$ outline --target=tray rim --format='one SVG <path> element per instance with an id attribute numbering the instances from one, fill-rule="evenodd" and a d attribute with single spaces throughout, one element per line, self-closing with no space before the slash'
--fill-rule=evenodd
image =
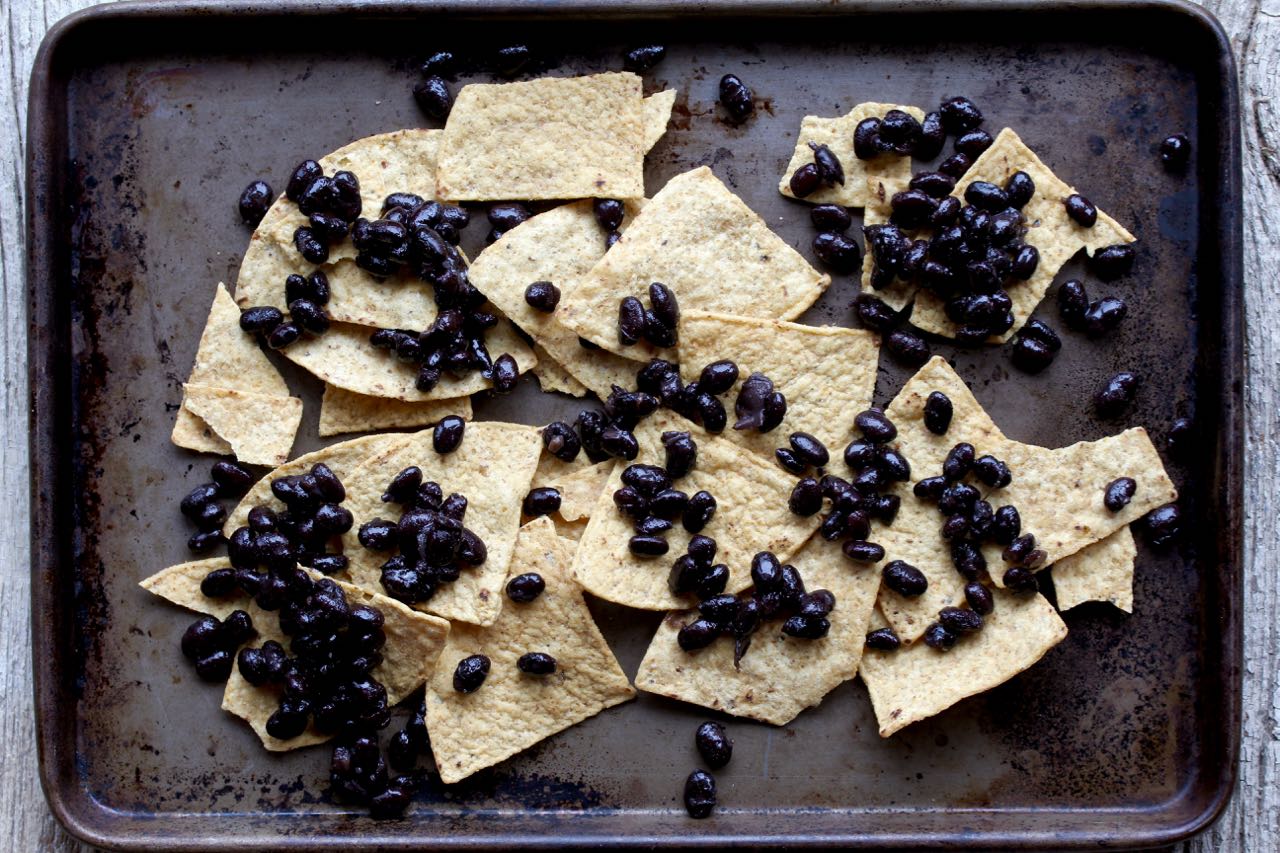
<path id="1" fill-rule="evenodd" d="M 45 34 L 33 65 L 29 93 L 26 203 L 29 240 L 26 262 L 29 405 L 32 663 L 39 777 L 45 798 L 56 820 L 76 839 L 101 848 L 164 851 L 268 849 L 252 835 L 149 833 L 119 829 L 130 816 L 102 806 L 86 791 L 70 784 L 78 756 L 64 748 L 59 737 L 73 717 L 59 642 L 67 636 L 68 614 L 59 606 L 55 581 L 68 565 L 70 543 L 58 539 L 56 522 L 71 496 L 63 475 L 72 463 L 60 450 L 59 415 L 71 414 L 70 384 L 58 381 L 70 375 L 70 355 L 57 347 L 61 323 L 70 321 L 69 312 L 52 299 L 60 277 L 54 209 L 65 163 L 56 160 L 60 114 L 52 73 L 59 48 L 77 31 L 105 23 L 133 20 L 185 20 L 194 16 L 279 16 L 397 18 L 426 14 L 543 18 L 558 14 L 597 19 L 632 17 L 810 17 L 880 14 L 1101 11 L 1150 12 L 1182 16 L 1212 41 L 1219 75 L 1217 148 L 1222 154 L 1211 187 L 1218 202 L 1217 231 L 1221 247 L 1221 379 L 1218 465 L 1209 479 L 1217 485 L 1219 580 L 1218 599 L 1220 679 L 1227 720 L 1214 789 L 1184 816 L 1176 807 L 1192 797 L 1195 780 L 1151 811 L 1169 819 L 1155 827 L 1102 834 L 1102 828 L 1130 811 L 1122 808 L 1088 810 L 1095 818 L 1095 831 L 1004 831 L 978 836 L 960 827 L 950 836 L 897 833 L 876 836 L 833 833 L 783 837 L 698 833 L 693 827 L 668 835 L 569 833 L 519 838 L 525 847 L 717 846 L 721 845 L 958 848 L 975 841 L 992 848 L 1151 847 L 1179 842 L 1204 830 L 1222 815 L 1237 782 L 1241 722 L 1244 421 L 1242 390 L 1246 375 L 1244 355 L 1242 165 L 1238 76 L 1230 40 L 1213 13 L 1186 0 L 942 0 L 913 4 L 892 0 L 856 0 L 832 4 L 809 0 L 713 0 L 689 6 L 677 0 L 422 0 L 395 2 L 347 0 L 329 5 L 299 0 L 126 1 L 83 8 L 55 23 Z M 360 846 L 420 850 L 423 843 L 471 849 L 499 849 L 512 844 L 512 837 L 495 832 L 456 838 L 415 839 L 402 834 L 298 835 L 273 838 L 269 849 L 312 850 Z M 1028 809 L 953 809 L 949 813 L 1016 814 Z M 574 820 L 589 823 L 609 816 L 580 814 Z"/>

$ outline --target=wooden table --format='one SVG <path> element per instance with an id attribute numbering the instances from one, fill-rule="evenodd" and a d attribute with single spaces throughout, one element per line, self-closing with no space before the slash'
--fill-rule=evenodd
<path id="1" fill-rule="evenodd" d="M 1280 82 L 1280 0 L 1208 0 L 1202 4 L 1216 14 L 1233 41 L 1239 66 L 1243 109 L 1246 313 L 1248 330 L 1247 434 L 1244 725 L 1239 787 L 1225 816 L 1205 835 L 1181 847 L 1189 851 L 1259 851 L 1280 849 L 1280 665 L 1280 581 L 1277 514 L 1280 510 L 1280 273 Z M 0 310 L 3 314 L 2 361 L 4 426 L 0 438 L 0 587 L 0 835 L 9 838 L 10 851 L 86 851 L 57 825 L 47 809 L 37 780 L 33 725 L 29 623 L 27 406 L 25 290 L 24 168 L 28 78 L 35 53 L 49 25 L 93 0 L 7 0 L 0 4 L 0 72 L 7 80 L 0 92 L 0 220 Z"/>

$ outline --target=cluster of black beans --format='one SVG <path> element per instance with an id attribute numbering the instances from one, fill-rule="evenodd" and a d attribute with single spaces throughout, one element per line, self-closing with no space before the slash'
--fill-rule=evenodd
<path id="1" fill-rule="evenodd" d="M 348 559 L 344 554 L 328 552 L 329 541 L 350 530 L 353 523 L 352 514 L 342 504 L 346 496 L 345 487 L 325 463 L 317 463 L 306 474 L 280 477 L 271 481 L 272 494 L 286 505 L 286 510 L 276 512 L 266 506 L 256 506 L 248 513 L 247 524 L 235 529 L 227 543 L 228 557 L 234 569 L 237 584 L 265 609 L 272 610 L 281 606 L 295 580 L 306 577 L 297 573 L 298 563 L 326 574 L 332 574 L 347 569 Z M 257 571 L 259 565 L 267 565 L 269 572 L 265 576 Z"/>
<path id="2" fill-rule="evenodd" d="M 408 604 L 419 603 L 430 599 L 440 586 L 457 580 L 463 567 L 482 565 L 487 557 L 487 549 L 481 538 L 463 524 L 467 506 L 467 498 L 455 492 L 445 496 L 437 483 L 423 480 L 422 470 L 412 465 L 395 474 L 382 498 L 382 502 L 400 504 L 402 511 L 397 522 L 376 518 L 361 525 L 357 534 L 361 545 L 369 550 L 382 552 L 399 550 L 381 566 L 381 583 L 388 596 Z"/>
<path id="3" fill-rule="evenodd" d="M 242 311 L 239 320 L 240 327 L 244 332 L 260 334 L 271 349 L 283 349 L 298 340 L 304 331 L 312 335 L 323 335 L 330 327 L 330 318 L 324 307 L 330 299 L 330 287 L 326 274 L 319 269 L 306 276 L 291 274 L 286 277 L 285 287 L 289 318 L 285 318 L 284 313 L 273 306 L 256 306 Z"/>
<path id="4" fill-rule="evenodd" d="M 638 556 L 655 557 L 667 553 L 669 547 L 664 534 L 674 526 L 673 520 L 679 519 L 690 533 L 699 533 L 714 514 L 716 506 L 715 498 L 706 492 L 699 492 L 692 496 L 674 487 L 675 481 L 685 476 L 696 466 L 697 447 L 689 432 L 668 430 L 661 435 L 666 465 L 631 464 L 621 474 L 623 485 L 614 492 L 613 499 L 619 510 L 633 519 L 635 534 L 629 542 L 629 550 Z"/>
<path id="5" fill-rule="evenodd" d="M 828 617 L 836 602 L 834 594 L 824 589 L 807 592 L 799 571 L 791 564 L 783 564 L 771 552 L 759 552 L 753 557 L 751 572 L 754 587 L 743 595 L 719 594 L 703 600 L 698 605 L 698 618 L 684 625 L 677 633 L 677 643 L 686 653 L 707 647 L 720 636 L 732 637 L 734 641 L 734 662 L 738 665 L 750 646 L 752 635 L 764 621 L 783 619 L 782 633 L 799 639 L 816 640 L 826 636 L 830 628 Z"/>
<path id="6" fill-rule="evenodd" d="M 847 274 L 855 272 L 860 266 L 861 253 L 857 243 L 848 236 L 847 232 L 852 223 L 852 218 L 847 208 L 836 204 L 822 204 L 813 206 L 810 211 L 811 221 L 818 232 L 812 243 L 814 253 L 823 264 L 838 273 Z"/>
<path id="7" fill-rule="evenodd" d="M 643 339 L 656 347 L 673 347 L 678 341 L 677 330 L 680 310 L 675 296 L 663 283 L 654 282 L 649 285 L 650 308 L 646 309 L 639 298 L 632 296 L 625 297 L 620 301 L 618 317 L 618 339 L 623 346 L 630 346 Z"/>
<path id="8" fill-rule="evenodd" d="M 844 459 L 854 476 L 849 480 L 819 470 L 820 477 L 809 475 L 798 480 L 789 499 L 789 507 L 796 515 L 811 516 L 823 510 L 824 498 L 832 503 L 819 528 L 820 536 L 829 541 L 845 540 L 841 550 L 851 560 L 861 563 L 875 563 L 884 558 L 884 547 L 868 540 L 872 519 L 891 525 L 900 507 L 900 497 L 886 491 L 893 483 L 910 479 L 910 465 L 905 456 L 888 445 L 897 437 L 896 425 L 879 409 L 870 409 L 857 414 L 855 424 L 861 434 L 845 448 Z M 789 455 L 785 448 L 775 453 L 788 469 L 801 473 L 788 463 L 793 459 L 817 465 L 819 460 L 828 458 L 826 450 L 815 438 L 803 433 L 793 434 Z"/>
<path id="9" fill-rule="evenodd" d="M 423 78 L 413 89 L 413 97 L 420 108 L 427 116 L 438 121 L 445 121 L 452 108 L 454 100 L 446 80 L 452 80 L 458 65 L 455 55 L 448 51 L 439 51 L 427 58 L 421 67 Z"/>
<path id="10" fill-rule="evenodd" d="M 239 498 L 246 493 L 254 481 L 253 475 L 238 463 L 221 460 L 213 464 L 210 471 L 211 482 L 198 485 L 181 500 L 179 507 L 181 512 L 197 526 L 198 530 L 188 540 L 188 548 L 194 553 L 206 553 L 225 541 L 221 529 L 227 515 L 226 508 L 220 503 L 219 498 Z"/>
<path id="11" fill-rule="evenodd" d="M 466 268 L 456 250 L 461 231 L 469 223 L 470 215 L 464 208 L 424 199 L 414 193 L 396 192 L 385 198 L 379 217 L 371 221 L 363 217 L 356 219 L 351 231 L 352 242 L 357 251 L 356 265 L 372 275 L 383 279 L 407 266 L 436 287 L 438 300 L 442 289 L 447 300 L 467 291 L 457 279 L 456 270 Z M 447 274 L 446 281 L 436 281 Z"/>
<path id="12" fill-rule="evenodd" d="M 378 818 L 393 818 L 402 814 L 407 807 L 418 783 L 415 777 L 406 773 L 392 777 L 389 773 L 375 734 L 355 732 L 341 737 L 333 748 L 330 763 L 330 786 L 335 796 L 342 801 L 367 806 L 372 816 Z M 410 742 L 421 749 L 415 749 L 412 759 L 395 748 L 397 741 L 393 739 L 389 755 L 395 761 L 408 762 L 411 770 L 417 753 L 428 748 L 424 719 L 419 729 L 413 727 Z"/>
<path id="13" fill-rule="evenodd" d="M 695 745 L 704 762 L 713 770 L 721 769 L 728 764 L 732 757 L 733 741 L 729 739 L 722 724 L 715 721 L 708 721 L 701 724 L 695 732 Z M 709 817 L 717 802 L 716 782 L 711 774 L 698 768 L 688 776 L 685 783 L 683 795 L 685 806 L 690 817 L 697 819 Z"/>
<path id="14" fill-rule="evenodd" d="M 213 682 L 223 682 L 229 677 L 237 648 L 255 636 L 257 632 L 248 613 L 237 608 L 222 620 L 207 615 L 201 617 L 189 625 L 182 636 L 180 646 L 183 655 L 192 662 L 199 677 L 203 680 Z"/>
<path id="15" fill-rule="evenodd" d="M 1060 319 L 1070 329 L 1096 339 L 1103 337 L 1118 327 L 1127 315 L 1127 305 L 1121 297 L 1109 296 L 1091 300 L 1082 281 L 1071 279 L 1059 286 L 1056 296 Z M 1061 340 L 1057 333 L 1042 321 L 1031 319 L 1024 325 L 1013 342 L 1011 357 L 1013 364 L 1024 372 L 1036 374 L 1050 365 L 1061 347 Z M 1134 255 L 1131 247 L 1122 245 L 1104 248 L 1095 253 L 1091 260 L 1092 269 L 1103 281 L 1110 281 L 1127 273 L 1132 267 Z"/>
<path id="16" fill-rule="evenodd" d="M 335 172 L 333 176 L 326 176 L 322 167 L 316 160 L 303 160 L 294 170 L 286 187 L 286 197 L 295 202 L 300 212 L 308 217 L 308 224 L 296 228 L 293 236 L 295 248 L 310 263 L 318 265 L 328 261 L 330 246 L 344 239 L 361 213 L 362 205 L 359 180 L 354 173 L 344 170 Z"/>

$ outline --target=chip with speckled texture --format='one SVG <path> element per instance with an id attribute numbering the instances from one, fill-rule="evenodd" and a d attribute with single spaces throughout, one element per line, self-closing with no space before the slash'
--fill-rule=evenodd
<path id="1" fill-rule="evenodd" d="M 420 402 L 410 402 L 382 397 L 370 397 L 327 384 L 322 397 L 318 427 L 319 435 L 323 437 L 354 432 L 363 432 L 380 429 L 420 427 L 437 423 L 446 416 L 455 415 L 469 421 L 473 417 L 470 397 Z"/>
<path id="2" fill-rule="evenodd" d="M 1136 544 L 1130 527 L 1126 526 L 1095 543 L 1084 548 L 1072 555 L 1057 561 L 1051 567 L 1057 606 L 1062 612 L 1089 601 L 1107 602 L 1127 613 L 1133 613 L 1133 582 L 1136 554 Z"/>
<path id="3" fill-rule="evenodd" d="M 249 393 L 223 388 L 186 384 L 184 388 L 184 407 L 209 426 L 212 431 L 228 443 L 236 457 L 243 462 L 256 465 L 278 465 L 287 460 L 301 419 L 303 404 L 299 398 Z"/>

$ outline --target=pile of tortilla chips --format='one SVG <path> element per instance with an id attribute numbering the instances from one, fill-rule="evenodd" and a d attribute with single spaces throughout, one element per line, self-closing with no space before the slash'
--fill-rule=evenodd
<path id="1" fill-rule="evenodd" d="M 843 682 L 862 677 L 884 737 L 1026 670 L 1066 636 L 1067 627 L 1046 597 L 1004 591 L 998 571 L 987 578 L 997 604 L 981 632 L 943 654 L 920 641 L 940 608 L 964 605 L 963 580 L 953 567 L 937 509 L 913 495 L 913 482 L 937 474 L 949 449 L 962 440 L 1009 463 L 1014 481 L 985 495 L 995 505 L 1014 504 L 1053 566 L 1059 609 L 1101 600 L 1131 612 L 1135 543 L 1128 525 L 1178 495 L 1143 428 L 1053 450 L 1007 439 L 949 364 L 935 357 L 902 387 L 885 410 L 899 431 L 892 445 L 910 460 L 912 481 L 892 487 L 902 506 L 891 524 L 877 522 L 869 538 L 922 571 L 930 583 L 924 595 L 907 599 L 880 584 L 880 568 L 853 562 L 815 532 L 822 518 L 794 515 L 787 502 L 796 478 L 777 465 L 773 453 L 796 430 L 819 437 L 835 460 L 854 434 L 854 416 L 871 406 L 881 340 L 870 331 L 793 323 L 831 284 L 704 166 L 677 176 L 646 201 L 642 160 L 666 128 L 675 92 L 642 96 L 639 77 L 615 73 L 463 87 L 444 130 L 403 130 L 358 140 L 322 159 L 323 167 L 357 172 L 367 211 L 400 190 L 447 201 L 571 200 L 529 218 L 477 255 L 469 277 L 503 317 L 489 348 L 513 354 L 521 371 L 535 370 L 544 389 L 605 398 L 613 387 L 634 388 L 638 368 L 655 355 L 678 363 L 684 382 L 694 381 L 707 363 L 730 358 L 744 377 L 764 372 L 788 401 L 784 424 L 769 433 L 728 430 L 715 436 L 663 408 L 637 425 L 638 463 L 664 464 L 663 432 L 688 431 L 697 445 L 697 465 L 677 487 L 715 494 L 719 508 L 705 530 L 730 570 L 727 593 L 749 589 L 751 557 L 766 550 L 797 566 L 809 590 L 830 589 L 836 600 L 829 633 L 820 640 L 796 640 L 766 622 L 740 661 L 727 641 L 685 653 L 674 639 L 697 603 L 668 588 L 670 562 L 685 551 L 690 535 L 677 524 L 666 558 L 639 558 L 627 548 L 633 525 L 612 503 L 627 461 L 561 460 L 545 451 L 537 428 L 490 421 L 470 423 L 456 452 L 436 453 L 430 430 L 369 434 L 287 461 L 302 409 L 253 337 L 240 332 L 236 304 L 219 284 L 172 436 L 178 445 L 273 467 L 229 515 L 223 532 L 230 536 L 259 504 L 281 509 L 270 482 L 325 462 L 343 482 L 355 525 L 334 543 L 350 563 L 336 578 L 349 598 L 380 608 L 387 620 L 384 660 L 374 673 L 395 703 L 424 687 L 426 724 L 440 778 L 454 783 L 643 691 L 775 725 L 786 724 Z M 280 354 L 325 381 L 319 435 L 424 427 L 451 413 L 471 419 L 471 396 L 486 386 L 478 377 L 444 380 L 428 394 L 415 390 L 413 369 L 372 350 L 367 340 L 373 328 L 426 328 L 436 315 L 430 289 L 416 280 L 379 282 L 356 267 L 348 240 L 322 266 L 332 286 L 330 332 L 289 346 Z M 407 606 L 383 594 L 380 555 L 359 546 L 359 525 L 392 514 L 380 498 L 394 474 L 409 466 L 468 501 L 466 523 L 487 545 L 487 559 L 419 605 Z M 1072 254 L 1134 239 L 1104 213 L 1090 232 L 1064 216 L 1060 199 L 1071 192 L 1006 128 L 956 188 L 1026 170 L 1036 181 L 1027 240 L 1041 251 L 1037 276 L 1013 290 L 1017 330 Z M 885 221 L 888 198 L 911 179 L 908 158 L 859 161 L 850 150 L 853 126 L 894 106 L 868 103 L 839 118 L 805 118 L 787 174 L 810 158 L 809 141 L 830 145 L 845 164 L 846 182 L 805 199 L 865 208 L 867 221 Z M 235 302 L 284 307 L 284 276 L 313 269 L 292 250 L 292 230 L 303 220 L 291 202 L 281 198 L 253 234 L 240 271 Z M 228 560 L 216 558 L 165 568 L 141 586 L 176 604 L 221 618 L 238 607 L 249 611 L 263 640 L 287 642 L 274 617 L 245 597 L 214 601 L 200 594 L 200 581 Z M 665 351 L 617 340 L 617 305 L 626 296 L 643 296 L 651 280 L 666 283 L 681 305 L 678 346 Z M 584 604 L 584 592 L 632 608 L 666 613 L 631 684 Z M 269 737 L 264 723 L 279 701 L 278 687 L 253 687 L 233 671 L 222 702 L 275 751 L 324 741 L 313 729 L 287 742 Z M 898 285 L 879 295 L 898 305 L 915 300 L 913 323 L 943 335 L 953 328 L 930 296 Z M 475 653 L 490 658 L 491 672 L 481 689 L 464 695 L 451 686 L 455 665 Z M 626 215 L 618 241 L 607 248 L 590 199 L 624 200 Z M 945 436 L 923 427 L 924 400 L 935 390 L 948 395 L 955 412 Z M 503 591 L 509 578 L 528 572 L 541 574 L 547 589 L 531 603 L 513 603 Z M 550 517 L 523 517 L 521 500 L 534 487 L 556 488 L 562 500 Z M 1114 514 L 1103 507 L 1104 486 L 1122 475 L 1138 483 L 1133 502 Z M 551 281 L 563 295 L 553 314 L 533 310 L 523 296 L 533 281 Z M 527 651 L 550 652 L 559 664 L 549 678 L 525 678 L 514 664 Z M 894 653 L 865 649 L 867 632 L 891 627 L 904 644 Z M 987 564 L 1001 566 L 1000 552 L 988 547 Z M 731 408 L 742 381 L 721 400 Z"/>

